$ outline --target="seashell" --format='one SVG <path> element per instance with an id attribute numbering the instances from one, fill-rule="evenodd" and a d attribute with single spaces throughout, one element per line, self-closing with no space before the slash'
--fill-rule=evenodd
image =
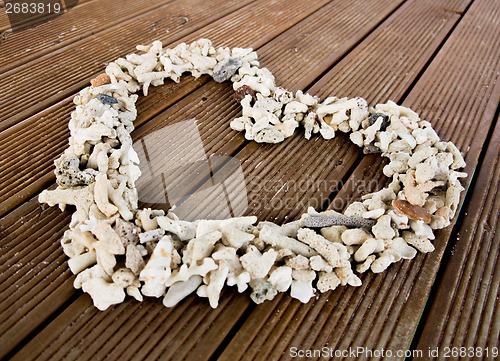
<path id="1" fill-rule="evenodd" d="M 411 219 L 424 221 L 422 222 L 427 223 L 431 223 L 431 215 L 425 208 L 415 205 L 414 205 L 409 202 L 405 200 L 392 200 L 392 204 L 397 210 L 406 215 Z"/>
<path id="2" fill-rule="evenodd" d="M 101 93 L 97 95 L 97 99 L 99 99 L 102 103 L 107 104 L 117 104 L 118 102 L 118 100 L 111 96 Z"/>

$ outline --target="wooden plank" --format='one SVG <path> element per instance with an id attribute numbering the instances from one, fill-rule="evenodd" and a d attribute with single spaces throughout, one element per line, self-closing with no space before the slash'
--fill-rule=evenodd
<path id="1" fill-rule="evenodd" d="M 96 35 L 75 42 L 70 45 L 40 57 L 0 75 L 0 101 L 3 105 L 0 117 L 0 130 L 5 129 L 67 97 L 86 86 L 91 78 L 103 71 L 104 64 L 115 59 L 117 53 L 126 54 L 134 52 L 139 38 L 144 44 L 156 40 L 162 40 L 167 44 L 248 4 L 252 0 L 240 1 L 219 1 L 215 3 L 204 2 L 199 0 L 186 0 L 171 3 L 136 18 L 132 18 L 122 24 L 103 31 Z M 30 74 L 30 82 L 25 81 L 26 72 Z"/>
<path id="2" fill-rule="evenodd" d="M 410 85 L 417 77 L 440 44 L 452 28 L 469 2 L 458 0 L 436 2 L 430 1 L 424 1 L 416 5 L 412 3 L 405 4 L 399 12 L 405 12 L 407 19 L 394 14 L 387 22 L 387 28 L 383 25 L 378 31 L 371 34 L 357 51 L 339 63 L 311 88 L 311 92 L 320 96 L 327 96 L 332 88 L 337 89 L 339 96 L 353 96 L 352 89 L 362 89 L 362 96 L 370 103 L 374 104 L 401 98 Z M 404 67 L 408 72 L 402 73 L 391 70 Z M 374 84 L 370 88 L 363 86 L 368 79 Z M 380 68 L 383 72 L 368 71 L 373 68 Z M 436 24 L 436 19 L 444 19 L 440 25 Z M 421 31 L 427 27 L 433 28 L 433 31 Z M 420 23 L 413 22 L 416 17 L 420 18 Z M 382 43 L 383 49 L 378 48 Z M 418 43 L 419 47 L 413 46 Z M 410 20 L 412 25 L 408 25 Z"/>
<path id="3" fill-rule="evenodd" d="M 467 166 L 466 170 L 469 174 L 468 183 L 472 176 L 500 100 L 499 68 L 500 48 L 487 45 L 500 42 L 500 12 L 494 1 L 477 1 L 472 4 L 466 15 L 438 55 L 427 71 L 428 75 L 416 84 L 415 89 L 405 101 L 406 105 L 415 107 L 424 117 L 436 119 L 434 125 L 440 134 L 446 134 L 466 155 Z M 442 242 L 435 255 L 431 254 L 416 278 L 417 282 L 396 326 L 401 332 L 412 333 L 418 321 L 416 310 L 423 310 L 425 297 L 428 293 L 436 275 L 446 242 Z M 394 347 L 404 347 L 395 337 L 390 344 Z M 446 82 L 449 85 L 444 92 L 443 86 Z M 428 94 L 434 94 L 431 100 Z M 462 55 L 467 53 L 467 59 Z M 451 232 L 448 228 L 448 238 Z"/>
<path id="4" fill-rule="evenodd" d="M 9 34 L 2 43 L 2 51 L 0 55 L 0 73 L 4 73 L 9 70 L 49 53 L 69 45 L 76 41 L 93 36 L 106 29 L 113 27 L 118 27 L 130 19 L 152 11 L 172 1 L 166 0 L 127 0 L 116 2 L 99 0 L 80 4 L 67 13 L 47 22 L 38 24 L 35 31 L 29 29 Z"/>
<path id="5" fill-rule="evenodd" d="M 7 14 L 5 10 L 0 13 L 0 38 L 5 39 L 12 34 L 12 27 Z M 54 17 L 53 15 L 43 14 L 37 14 L 39 15 L 34 15 L 28 19 L 18 22 L 24 26 L 35 27 L 40 21 L 44 21 L 48 18 Z M 94 0 L 78 0 L 76 5 L 74 5 L 72 9 L 76 9 L 80 6 Z M 66 6 L 65 2 L 62 3 L 62 9 L 67 9 L 70 5 Z M 0 9 L 7 9 L 5 7 L 5 3 L 0 4 Z M 68 1 L 68 4 L 75 2 L 73 1 Z"/>
<path id="6" fill-rule="evenodd" d="M 3 35 L 3 32 L 11 27 L 8 17 L 8 16 L 5 11 L 2 11 L 0 14 L 0 33 L 1 31 L 0 35 Z M 5 4 L 0 4 L 0 9 L 5 9 Z"/>
<path id="7" fill-rule="evenodd" d="M 37 327 L 43 319 L 45 319 L 61 305 L 57 303 L 50 311 L 46 309 L 40 310 L 33 304 L 29 304 L 26 308 L 11 317 L 12 324 L 5 324 L 4 332 L 0 341 L 9 340 L 3 343 L 14 346 L 25 337 L 28 333 L 24 328 L 20 330 L 16 328 L 16 320 L 22 319 L 27 321 L 31 331 Z M 278 27 L 269 25 L 268 29 L 270 35 L 277 35 L 285 29 L 308 15 L 308 11 L 311 13 L 322 6 L 324 2 L 318 1 L 313 8 L 311 3 L 301 5 L 303 11 L 297 12 L 297 8 L 288 10 L 288 12 L 283 12 L 283 4 L 278 2 L 272 7 L 266 7 L 267 20 L 272 20 L 273 17 L 280 18 L 285 14 L 287 22 L 282 21 Z M 23 217 L 23 222 L 30 222 L 37 223 L 39 217 L 50 223 L 51 227 L 58 229 L 63 232 L 69 222 L 69 213 L 63 214 L 64 223 L 55 217 L 61 213 L 56 209 L 47 210 L 41 215 L 36 214 L 35 209 L 31 209 L 31 213 L 16 210 L 2 219 L 6 229 L 10 224 L 13 230 L 17 228 L 13 225 L 19 217 Z M 56 235 L 52 234 L 53 238 L 48 242 L 41 240 L 37 243 L 38 238 L 38 234 L 32 234 L 27 230 L 20 228 L 19 233 L 13 234 L 12 238 L 6 241 L 5 247 L 17 247 L 21 250 L 32 244 L 33 252 L 41 253 L 50 245 L 58 245 L 57 241 L 61 234 Z M 25 257 L 22 252 L 19 257 L 11 259 L 10 266 L 18 268 L 18 278 L 15 282 L 24 283 L 29 278 L 30 266 L 25 263 Z M 265 2 L 261 2 L 250 15 L 245 11 L 237 12 L 229 16 L 226 21 L 230 22 L 243 16 L 245 19 L 254 21 L 261 16 L 261 12 L 258 6 L 264 6 Z M 13 309 L 28 302 L 21 294 L 16 294 L 14 281 L 10 285 L 13 296 L 4 306 Z M 62 302 L 66 302 L 69 298 L 65 292 L 61 292 L 55 284 L 46 284 L 46 291 L 54 295 L 59 295 Z M 260 29 L 255 28 L 254 32 L 246 31 L 245 36 L 259 44 Z M 219 92 L 224 91 L 229 99 L 231 98 L 231 93 L 212 82 L 208 88 L 208 94 L 214 94 L 213 89 L 217 87 Z M 237 108 L 231 100 L 231 117 L 234 117 Z M 201 114 L 207 111 L 207 105 L 202 105 L 196 111 Z M 212 107 L 217 108 L 220 101 L 216 97 L 212 99 Z M 227 120 L 222 124 L 225 132 L 232 132 L 227 126 Z M 52 272 L 54 276 L 61 277 L 61 270 L 57 269 Z M 164 309 L 161 303 L 156 303 L 157 313 Z M 185 109 L 177 106 L 171 109 L 176 109 L 185 115 Z M 30 321 L 34 314 L 40 315 L 40 319 Z M 41 283 L 40 279 L 47 275 L 39 275 L 41 276 L 32 282 Z M 63 257 L 59 246 L 55 252 Z M 36 206 L 36 199 L 33 199 L 31 204 Z M 66 128 L 67 126 L 66 121 L 60 126 Z M 184 104 L 186 108 L 193 107 L 188 104 Z M 7 281 L 2 278 L 2 283 Z M 6 255 L 8 261 L 10 255 Z M 4 349 L 5 353 L 10 349 Z M 200 84 L 195 82 L 191 84 Z M 251 18 L 255 15 L 255 19 Z M 66 278 L 69 276 L 65 274 Z"/>
<path id="8" fill-rule="evenodd" d="M 67 258 L 62 252 L 59 241 L 69 222 L 68 214 L 65 215 L 50 209 L 41 212 L 35 200 L 24 205 L 7 217 L 4 217 L 0 223 L 2 238 L 1 272 L 2 276 L 1 289 L 3 300 L 0 307 L 1 316 L 0 327 L 0 339 L 3 343 L 0 349 L 2 357 L 11 350 L 20 339 L 31 332 L 37 327 L 53 312 L 63 305 L 75 292 L 72 286 L 72 277 L 67 265 Z M 59 289 L 58 294 L 52 293 L 53 289 Z"/>

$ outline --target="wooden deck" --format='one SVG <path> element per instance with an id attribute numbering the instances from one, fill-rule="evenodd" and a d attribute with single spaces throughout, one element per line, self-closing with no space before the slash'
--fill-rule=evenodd
<path id="1" fill-rule="evenodd" d="M 0 9 L 0 293 L 0 358 L 16 360 L 291 360 L 292 348 L 350 350 L 362 347 L 375 353 L 356 358 L 349 354 L 344 359 L 402 360 L 397 350 L 422 350 L 422 355 L 407 359 L 445 359 L 445 348 L 475 347 L 475 359 L 493 359 L 492 348 L 500 346 L 500 260 L 500 125 L 498 121 L 500 94 L 500 8 L 498 0 L 271 0 L 174 0 L 85 0 L 64 15 L 18 32 L 12 32 L 4 9 Z M 272 301 L 255 307 L 248 295 L 225 287 L 217 310 L 211 309 L 206 300 L 191 297 L 170 310 L 153 298 L 141 303 L 129 300 L 102 313 L 93 307 L 89 296 L 76 289 L 59 242 L 72 214 L 37 204 L 38 193 L 55 184 L 53 161 L 67 146 L 68 128 L 73 96 L 111 61 L 133 51 L 135 46 L 160 39 L 166 47 L 204 37 L 210 38 L 216 46 L 243 46 L 256 48 L 262 65 L 273 71 L 279 84 L 290 89 L 304 89 L 323 98 L 330 95 L 364 97 L 371 105 L 391 99 L 418 111 L 422 118 L 429 120 L 443 139 L 453 141 L 465 155 L 468 175 L 462 207 L 454 225 L 436 233 L 435 252 L 392 265 L 384 274 L 364 274 L 361 288 L 341 287 L 304 305 L 282 293 Z M 230 84 L 217 84 L 206 77 L 195 79 L 185 76 L 181 82 L 150 89 L 150 95 L 140 98 L 134 140 L 163 125 L 195 117 L 207 156 L 232 156 L 240 160 L 248 184 L 249 214 L 281 223 L 297 218 L 310 204 L 318 209 L 334 208 L 341 210 L 343 206 L 386 182 L 381 170 L 385 161 L 374 155 L 365 155 L 342 134 L 331 141 L 293 137 L 278 145 L 257 145 L 229 128 L 229 121 L 240 113 L 233 100 Z M 290 191 L 284 185 L 310 180 L 310 186 Z M 375 354 L 382 349 L 394 352 L 392 357 Z M 429 350 L 440 349 L 439 357 L 429 357 Z"/>

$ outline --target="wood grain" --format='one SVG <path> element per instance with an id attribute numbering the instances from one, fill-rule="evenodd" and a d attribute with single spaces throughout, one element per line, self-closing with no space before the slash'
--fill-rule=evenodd
<path id="1" fill-rule="evenodd" d="M 136 4 L 114 16 L 98 10 L 95 17 L 104 22 L 89 39 L 68 33 L 61 43 L 50 46 L 50 35 L 26 59 L 21 57 L 0 76 L 2 104 L 0 140 L 0 215 L 0 290 L 4 299 L 0 305 L 0 357 L 7 355 L 15 360 L 104 359 L 136 360 L 151 359 L 290 359 L 290 348 L 317 349 L 327 346 L 340 351 L 361 346 L 372 350 L 409 348 L 420 321 L 413 345 L 419 348 L 452 346 L 498 346 L 499 331 L 498 294 L 498 227 L 499 133 L 495 112 L 500 101 L 499 66 L 500 11 L 493 0 L 388 1 L 255 1 L 212 4 L 191 0 L 176 0 L 162 6 L 160 2 L 149 2 L 148 9 Z M 141 304 L 130 300 L 101 313 L 92 306 L 89 297 L 72 288 L 72 277 L 58 241 L 69 223 L 70 212 L 37 205 L 36 196 L 41 190 L 54 184 L 52 161 L 67 145 L 67 121 L 72 108 L 71 97 L 94 75 L 102 71 L 105 62 L 132 51 L 135 44 L 149 42 L 156 37 L 171 45 L 208 36 L 217 45 L 255 47 L 263 64 L 276 75 L 278 84 L 293 89 L 307 89 L 318 96 L 364 96 L 371 104 L 392 99 L 414 108 L 433 124 L 442 138 L 454 141 L 466 155 L 468 176 L 466 186 L 476 177 L 456 226 L 437 232 L 436 252 L 390 266 L 382 275 L 365 274 L 360 288 L 342 287 L 304 305 L 285 294 L 259 306 L 252 305 L 247 293 L 239 294 L 232 288 L 224 288 L 218 309 L 212 310 L 206 301 L 192 296 L 172 309 L 165 309 L 159 300 L 149 299 Z M 316 137 L 308 141 L 298 136 L 277 145 L 256 145 L 228 128 L 229 121 L 239 114 L 239 108 L 232 102 L 230 84 L 217 85 L 206 76 L 194 80 L 186 76 L 181 83 L 151 89 L 150 96 L 140 98 L 134 139 L 139 145 L 142 138 L 191 117 L 197 119 L 198 130 L 215 177 L 226 170 L 216 157 L 230 156 L 239 161 L 247 183 L 248 214 L 282 223 L 296 218 L 309 207 L 341 209 L 365 193 L 379 189 L 388 182 L 380 170 L 385 161 L 373 155 L 365 156 L 341 134 L 328 143 Z M 147 166 L 156 172 L 170 175 L 169 182 L 192 176 L 192 192 L 207 184 L 204 176 L 195 177 L 193 168 L 177 169 L 169 159 L 151 159 Z M 222 197 L 214 194 L 193 203 L 186 217 L 223 213 Z M 90 22 L 76 19 L 102 0 L 93 0 L 77 5 L 72 16 L 82 24 L 79 34 L 87 34 Z M 140 186 L 140 195 L 162 198 L 161 178 Z M 52 37 L 68 28 L 69 16 L 44 25 Z M 57 76 L 67 69 L 58 64 L 53 74 L 47 74 L 51 66 L 63 58 L 75 65 L 70 77 Z M 6 48 L 13 59 L 27 47 L 27 35 L 19 32 L 19 47 Z M 148 147 L 152 154 L 171 144 L 158 135 Z M 179 139 L 173 152 L 194 152 L 190 139 Z M 188 14 L 188 23 L 178 26 L 173 15 Z M 28 67 L 37 68 L 30 72 L 31 83 L 13 81 L 25 78 Z M 437 273 L 443 257 L 450 260 L 441 273 Z M 33 157 L 24 161 L 27 141 Z M 24 92 L 31 98 L 15 99 L 15 93 Z M 162 19 L 154 30 L 149 26 L 154 19 Z M 94 45 L 93 59 L 86 55 Z M 422 313 L 430 294 L 428 311 Z M 460 241 L 449 238 L 460 233 Z M 227 191 L 237 191 L 230 183 Z"/>

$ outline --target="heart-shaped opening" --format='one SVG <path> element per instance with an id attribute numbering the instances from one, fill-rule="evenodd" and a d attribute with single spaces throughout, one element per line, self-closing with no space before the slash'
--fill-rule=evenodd
<path id="1" fill-rule="evenodd" d="M 160 209 L 166 212 L 171 209 L 175 209 L 175 214 L 181 219 L 188 221 L 194 221 L 198 219 L 223 219 L 242 216 L 246 213 L 248 207 L 246 182 L 240 162 L 237 158 L 229 156 L 207 155 L 197 124 L 195 119 L 175 121 L 174 123 L 155 128 L 135 141 L 133 146 L 138 155 L 141 167 L 141 176 L 136 183 L 140 208 L 149 208 Z"/>
<path id="2" fill-rule="evenodd" d="M 463 188 L 458 179 L 467 175 L 458 171 L 465 163 L 458 149 L 450 142 L 441 141 L 429 122 L 423 121 L 412 110 L 390 102 L 370 108 L 362 98 L 328 98 L 323 101 L 300 90 L 294 93 L 276 86 L 274 76 L 265 68 L 260 68 L 256 53 L 249 49 L 214 48 L 208 40 L 202 39 L 189 45 L 181 44 L 172 49 L 163 49 L 161 42 L 136 47 L 141 53 L 128 55 L 107 65 L 106 72 L 91 81 L 92 86 L 83 89 L 74 101 L 77 106 L 69 125 L 71 131 L 70 146 L 55 163 L 59 189 L 43 192 L 38 199 L 51 205 L 76 205 L 76 211 L 62 242 L 71 270 L 76 273 L 75 286 L 90 294 L 100 310 L 123 301 L 126 293 L 140 301 L 144 296 L 163 297 L 164 305 L 171 307 L 193 292 L 209 299 L 211 307 L 217 307 L 223 285 L 237 286 L 240 293 L 251 287 L 251 300 L 260 303 L 290 289 L 291 296 L 308 303 L 317 293 L 335 289 L 339 285 L 361 286 L 359 275 L 366 271 L 381 272 L 394 262 L 415 257 L 416 253 L 433 251 L 434 230 L 448 226 L 455 215 Z M 307 140 L 316 134 L 328 141 L 338 132 L 348 133 L 352 142 L 367 152 L 378 152 L 391 161 L 382 170 L 393 181 L 381 191 L 364 195 L 361 202 L 354 202 L 341 214 L 331 210 L 320 213 L 311 208 L 299 220 L 282 225 L 258 221 L 255 216 L 241 217 L 248 208 L 245 180 L 238 159 L 224 156 L 206 157 L 195 119 L 186 120 L 156 128 L 133 143 L 130 135 L 137 113 L 135 105 L 139 88 L 146 96 L 150 85 L 162 85 L 166 77 L 178 82 L 186 70 L 196 77 L 208 73 L 219 83 L 230 79 L 235 90 L 234 98 L 242 107 L 242 115 L 231 121 L 231 129 L 245 132 L 245 138 L 260 143 L 279 143 L 294 134 L 300 125 Z M 140 199 L 143 205 L 166 205 L 164 210 L 137 207 Z M 142 176 L 138 165 L 142 158 Z"/>

